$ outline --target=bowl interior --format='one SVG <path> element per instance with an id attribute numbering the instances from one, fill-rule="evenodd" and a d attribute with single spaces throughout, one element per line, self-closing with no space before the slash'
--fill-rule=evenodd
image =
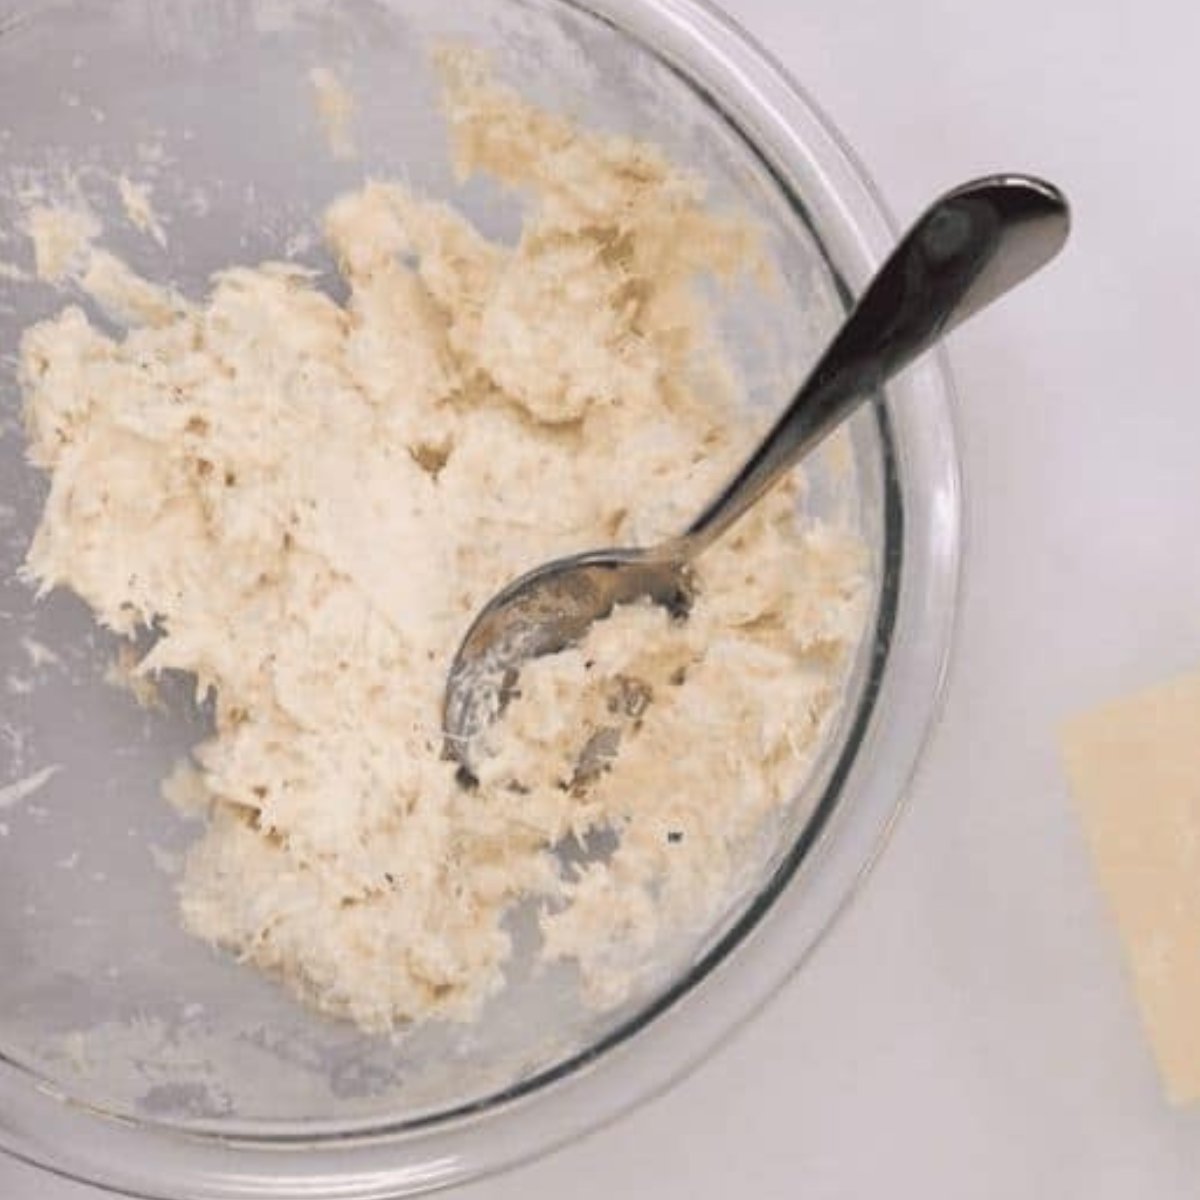
<path id="1" fill-rule="evenodd" d="M 475 1026 L 430 1025 L 387 1041 L 311 1015 L 280 988 L 185 935 L 175 913 L 174 872 L 195 831 L 159 798 L 160 783 L 184 752 L 205 735 L 208 715 L 191 705 L 186 680 L 173 681 L 166 712 L 147 712 L 105 680 L 117 649 L 76 599 L 56 593 L 38 602 L 18 574 L 45 492 L 40 476 L 26 465 L 13 357 L 23 327 L 62 308 L 62 290 L 0 276 L 0 789 L 0 1070 L 27 1072 L 53 1091 L 111 1114 L 212 1133 L 313 1134 L 435 1121 L 554 1072 L 628 1029 L 740 918 L 805 827 L 821 790 L 798 779 L 796 800 L 747 859 L 739 886 L 715 926 L 664 947 L 643 988 L 619 1009 L 599 1014 L 580 1004 L 570 970 L 532 969 L 531 913 L 513 913 L 518 948 L 505 989 Z M 335 294 L 340 285 L 319 240 L 318 219 L 326 203 L 367 176 L 394 177 L 459 207 L 490 236 L 514 236 L 520 201 L 485 181 L 455 182 L 427 53 L 432 41 L 454 36 L 494 50 L 499 73 L 533 98 L 594 126 L 650 139 L 709 180 L 714 203 L 748 210 L 766 232 L 783 287 L 769 296 L 748 289 L 720 298 L 723 328 L 750 405 L 777 408 L 832 329 L 843 307 L 826 255 L 768 167 L 710 100 L 629 36 L 560 0 L 406 0 L 395 3 L 83 3 L 42 5 L 0 29 L 0 261 L 27 271 L 32 256 L 21 226 L 30 200 L 84 197 L 106 226 L 101 241 L 145 275 L 200 297 L 212 272 L 233 263 L 288 257 L 319 269 Z M 876 420 L 868 414 L 811 466 L 811 513 L 857 526 L 879 560 L 883 556 L 883 457 Z M 330 66 L 356 97 L 357 161 L 331 157 L 312 101 L 311 67 Z M 165 248 L 131 230 L 120 214 L 120 176 L 150 184 L 167 232 Z M 828 755 L 835 759 L 852 727 L 865 684 L 865 656 Z M 101 326 L 105 316 L 74 296 Z"/>

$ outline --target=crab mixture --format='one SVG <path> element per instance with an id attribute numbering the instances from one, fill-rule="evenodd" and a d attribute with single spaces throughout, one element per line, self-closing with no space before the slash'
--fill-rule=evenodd
<path id="1" fill-rule="evenodd" d="M 455 164 L 462 175 L 486 174 L 523 198 L 524 223 L 516 244 L 488 240 L 453 208 L 386 181 L 372 181 L 329 207 L 323 232 L 349 291 L 344 305 L 330 298 L 313 272 L 288 263 L 229 267 L 199 302 L 134 275 L 69 214 L 42 211 L 31 224 L 41 274 L 69 276 L 124 320 L 112 337 L 74 305 L 25 332 L 20 363 L 31 458 L 51 486 L 26 571 L 41 589 L 70 588 L 108 629 L 153 643 L 128 672 L 149 687 L 162 672 L 188 672 L 215 709 L 214 732 L 164 784 L 168 799 L 204 820 L 179 883 L 186 929 L 285 981 L 316 1008 L 377 1031 L 428 1018 L 471 1020 L 502 983 L 511 947 L 505 916 L 521 901 L 537 906 L 543 959 L 576 963 L 586 996 L 600 1005 L 619 1001 L 667 932 L 702 928 L 720 907 L 757 832 L 792 800 L 836 716 L 869 609 L 868 558 L 857 537 L 804 516 L 801 478 L 778 488 L 698 564 L 696 603 L 684 622 L 651 605 L 620 608 L 577 646 L 527 665 L 470 787 L 443 753 L 442 702 L 447 668 L 473 615 L 501 586 L 539 562 L 594 546 L 648 544 L 679 531 L 734 469 L 762 429 L 746 412 L 712 312 L 713 285 L 770 286 L 763 247 L 747 219 L 711 209 L 702 183 L 648 143 L 582 129 L 497 81 L 480 55 L 460 49 L 438 55 Z M 598 770 L 578 771 L 588 746 L 619 743 Z"/>

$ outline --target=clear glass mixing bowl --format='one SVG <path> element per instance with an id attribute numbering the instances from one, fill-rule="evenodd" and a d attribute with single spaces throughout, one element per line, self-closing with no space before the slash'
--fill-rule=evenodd
<path id="1" fill-rule="evenodd" d="M 524 1160 L 615 1117 L 691 1068 L 774 992 L 820 941 L 882 844 L 931 723 L 950 641 L 960 533 L 958 483 L 945 370 L 928 358 L 854 421 L 847 440 L 811 469 L 819 509 L 859 525 L 875 556 L 877 602 L 839 726 L 819 769 L 767 837 L 721 919 L 699 939 L 665 949 L 654 980 L 614 1013 L 587 1012 L 564 976 L 514 962 L 508 988 L 474 1028 L 432 1026 L 391 1042 L 310 1015 L 279 988 L 184 935 L 176 918 L 169 867 L 193 833 L 158 797 L 159 781 L 205 728 L 180 691 L 168 713 L 146 713 L 103 681 L 115 650 L 76 600 L 57 594 L 38 604 L 16 575 L 43 499 L 43 481 L 24 463 L 13 355 L 21 329 L 62 306 L 62 293 L 0 275 L 0 789 L 0 1147 L 55 1171 L 136 1195 L 213 1200 L 249 1196 L 365 1198 L 414 1193 Z M 534 98 L 596 126 L 649 138 L 710 180 L 715 201 L 749 210 L 765 229 L 785 287 L 771 298 L 739 296 L 722 320 L 752 403 L 777 407 L 893 240 L 888 221 L 864 174 L 815 108 L 743 33 L 699 0 L 78 0 L 29 4 L 0 21 L 0 261 L 29 267 L 21 214 L 32 193 L 80 189 L 107 224 L 104 241 L 143 273 L 198 296 L 215 268 L 287 254 L 326 266 L 313 235 L 322 206 L 366 174 L 401 177 L 428 194 L 450 198 L 493 236 L 513 232 L 516 202 L 485 182 L 455 183 L 426 52 L 436 38 L 460 37 L 493 50 L 501 74 Z M 309 69 L 331 66 L 356 95 L 359 162 L 330 156 L 311 101 Z M 122 174 L 153 181 L 155 204 L 169 222 L 165 250 L 119 221 L 114 181 Z M 20 800 L 20 781 L 44 785 Z"/>

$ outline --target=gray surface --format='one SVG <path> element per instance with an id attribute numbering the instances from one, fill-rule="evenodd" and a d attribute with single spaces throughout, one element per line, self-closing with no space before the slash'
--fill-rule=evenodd
<path id="1" fill-rule="evenodd" d="M 962 643 L 945 721 L 894 845 L 838 935 L 762 1019 L 678 1089 L 617 1127 L 533 1167 L 461 1192 L 462 1200 L 757 1197 L 1020 1196 L 1192 1198 L 1200 1175 L 1200 1114 L 1164 1107 L 1069 806 L 1052 745 L 1054 723 L 1075 708 L 1200 663 L 1200 558 L 1195 552 L 1199 423 L 1194 346 L 1200 323 L 1200 177 L 1190 132 L 1200 96 L 1192 59 L 1200 40 L 1200 7 L 1166 0 L 1140 9 L 1122 0 L 1010 0 L 1002 9 L 976 0 L 840 0 L 836 3 L 727 2 L 789 65 L 857 145 L 897 213 L 908 218 L 945 184 L 1000 166 L 1043 172 L 1069 188 L 1077 207 L 1076 243 L 1051 277 L 956 337 L 954 350 L 972 502 L 973 550 Z M 83 1200 L 95 1194 L 0 1162 L 0 1198 Z"/>

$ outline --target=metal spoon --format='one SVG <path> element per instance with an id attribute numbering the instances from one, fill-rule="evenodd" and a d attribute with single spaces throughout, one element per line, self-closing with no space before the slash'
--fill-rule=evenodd
<path id="1" fill-rule="evenodd" d="M 923 214 L 881 268 L 789 406 L 740 471 L 681 536 L 651 549 L 605 549 L 576 555 L 541 566 L 507 586 L 482 610 L 468 631 L 449 672 L 443 713 L 447 752 L 470 773 L 477 736 L 502 712 L 524 660 L 562 650 L 582 638 L 593 622 L 610 614 L 615 606 L 647 598 L 682 616 L 693 600 L 691 564 L 785 474 L 896 374 L 960 323 L 1013 288 L 1052 259 L 1064 245 L 1070 227 L 1066 197 L 1047 182 L 1020 175 L 996 175 L 965 184 L 943 196 Z"/>

